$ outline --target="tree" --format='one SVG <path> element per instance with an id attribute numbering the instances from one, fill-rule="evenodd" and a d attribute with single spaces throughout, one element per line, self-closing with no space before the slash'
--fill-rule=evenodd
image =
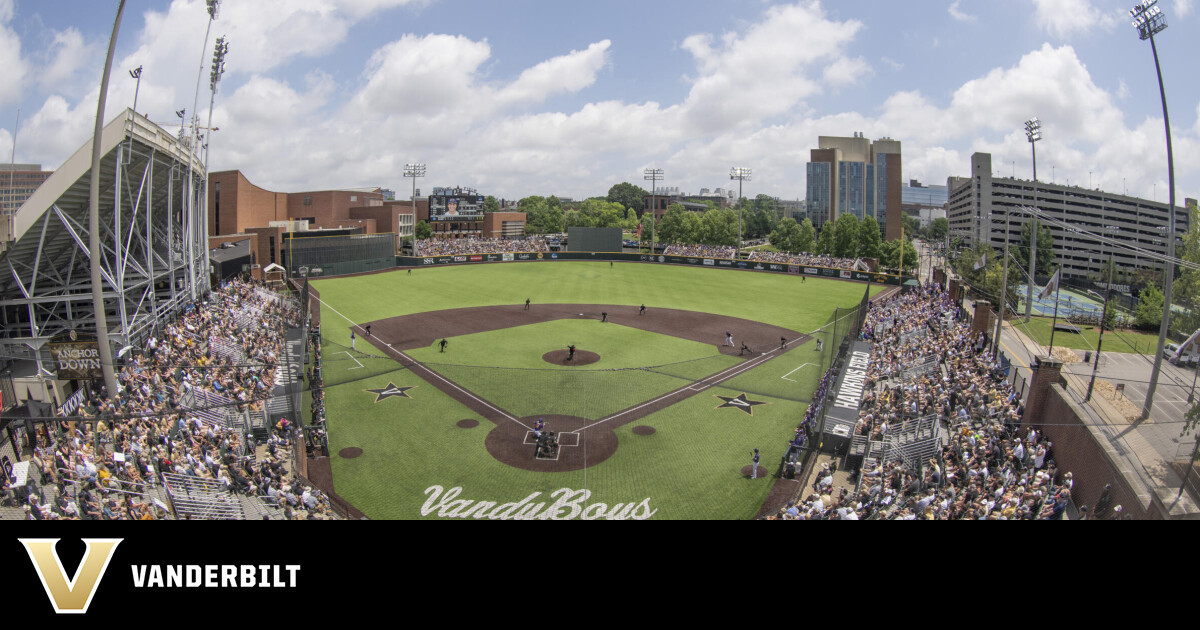
<path id="1" fill-rule="evenodd" d="M 610 188 L 607 195 L 606 200 L 613 203 L 619 203 L 625 208 L 634 210 L 640 212 L 644 206 L 644 197 L 649 193 L 637 185 L 626 182 L 614 185 Z"/>
<path id="2" fill-rule="evenodd" d="M 801 236 L 801 227 L 791 218 L 787 218 L 778 222 L 774 231 L 772 231 L 769 238 L 772 246 L 781 251 L 795 254 L 800 252 L 799 248 Z"/>
<path id="3" fill-rule="evenodd" d="M 937 242 L 943 242 L 949 231 L 949 224 L 946 218 L 939 217 L 932 221 L 929 231 L 928 231 L 930 239 Z"/>
<path id="4" fill-rule="evenodd" d="M 701 219 L 699 242 L 710 246 L 735 246 L 737 242 L 737 213 L 731 209 L 715 209 L 705 212 Z"/>
<path id="5" fill-rule="evenodd" d="M 658 232 L 658 240 L 663 243 L 670 244 L 683 244 L 693 242 L 687 238 L 684 214 L 688 214 L 681 204 L 674 203 L 669 205 L 667 211 L 657 226 Z"/>
<path id="6" fill-rule="evenodd" d="M 1032 245 L 1032 230 L 1035 225 L 1037 229 L 1037 250 L 1036 273 L 1050 275 L 1054 262 L 1054 239 L 1048 227 L 1036 219 L 1031 219 L 1022 228 L 1022 237 L 1015 254 L 1017 260 L 1021 262 L 1023 266 L 1027 266 Z"/>
<path id="7" fill-rule="evenodd" d="M 1189 335 L 1200 327 L 1200 271 L 1184 267 L 1173 285 L 1173 302 L 1185 308 L 1185 315 L 1172 318 L 1172 327 L 1181 335 Z M 1178 254 L 1183 261 L 1200 264 L 1200 207 L 1195 203 L 1189 203 L 1187 210 L 1189 214 L 1189 228 L 1183 237 L 1182 247 Z"/>
<path id="8" fill-rule="evenodd" d="M 899 269 L 901 244 L 900 238 L 895 240 L 882 242 L 881 251 L 880 262 L 883 267 L 891 269 Z M 911 242 L 905 239 L 903 245 L 903 255 L 904 269 L 911 269 L 917 266 L 918 256 L 916 249 Z"/>
<path id="9" fill-rule="evenodd" d="M 901 215 L 904 228 L 904 235 L 905 239 L 910 241 L 921 232 L 920 222 L 918 218 L 902 212 Z"/>
<path id="10" fill-rule="evenodd" d="M 1148 330 L 1155 330 L 1160 328 L 1163 316 L 1164 295 L 1155 285 L 1150 285 L 1142 290 L 1139 304 L 1136 309 L 1135 324 L 1137 328 Z"/>
<path id="11" fill-rule="evenodd" d="M 822 227 L 815 246 L 815 253 L 822 255 L 832 255 L 835 250 L 835 224 L 832 222 L 826 222 Z"/>
<path id="12" fill-rule="evenodd" d="M 427 239 L 432 237 L 432 230 L 428 222 L 423 219 L 416 224 L 414 233 L 417 239 Z"/>
<path id="13" fill-rule="evenodd" d="M 563 212 L 557 199 L 551 196 L 550 200 L 539 196 L 533 196 L 522 199 L 517 206 L 521 211 L 526 213 L 526 234 L 541 234 L 558 233 L 563 231 Z"/>
<path id="14" fill-rule="evenodd" d="M 835 223 L 834 240 L 834 256 L 841 258 L 853 258 L 857 254 L 859 235 L 859 219 L 854 215 L 847 212 L 838 217 Z"/>
<path id="15" fill-rule="evenodd" d="M 863 258 L 879 258 L 882 241 L 880 234 L 880 227 L 877 221 L 874 217 L 869 216 L 859 224 L 858 245 L 857 256 Z"/>
<path id="16" fill-rule="evenodd" d="M 816 234 L 814 226 L 809 218 L 805 218 L 800 225 L 800 232 L 797 243 L 797 251 L 794 253 L 811 253 L 815 246 Z"/>
<path id="17" fill-rule="evenodd" d="M 497 212 L 501 209 L 498 201 L 493 195 L 489 195 L 485 198 L 484 205 L 484 212 L 487 213 Z"/>

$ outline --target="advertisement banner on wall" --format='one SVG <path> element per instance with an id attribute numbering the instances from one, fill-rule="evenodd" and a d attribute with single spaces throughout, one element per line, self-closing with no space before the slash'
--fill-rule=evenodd
<path id="1" fill-rule="evenodd" d="M 57 378 L 61 380 L 84 379 L 102 379 L 103 375 L 101 370 L 98 344 L 94 342 L 77 341 L 64 343 L 51 343 L 47 344 L 50 350 L 57 372 Z"/>

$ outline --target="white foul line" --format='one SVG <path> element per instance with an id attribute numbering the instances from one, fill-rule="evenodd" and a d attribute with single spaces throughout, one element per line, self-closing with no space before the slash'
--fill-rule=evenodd
<path id="1" fill-rule="evenodd" d="M 806 363 L 802 365 L 791 371 L 782 377 L 781 379 L 790 381 L 795 383 L 799 383 L 793 379 L 786 378 L 797 371 L 802 369 L 811 365 L 817 365 L 812 363 Z"/>
<path id="2" fill-rule="evenodd" d="M 426 367 L 404 353 L 391 347 L 391 344 L 387 344 L 388 349 L 397 354 L 403 359 L 411 362 L 416 365 L 420 365 L 422 369 L 470 398 L 495 411 L 503 417 L 524 427 L 528 430 L 532 430 L 532 427 L 525 425 L 514 417 L 500 409 L 481 399 L 460 387 L 455 383 L 446 379 L 436 372 Z M 327 304 L 318 297 L 318 301 L 326 307 L 343 318 L 353 326 L 359 325 Z"/>
<path id="3" fill-rule="evenodd" d="M 769 359 L 767 354 L 760 356 L 735 366 L 696 382 L 688 386 L 679 388 L 652 400 L 602 419 L 576 430 L 576 432 L 580 432 L 603 423 L 610 421 L 656 403 L 667 398 L 674 396 L 685 390 L 690 390 L 698 392 L 721 383 L 759 365 Z M 696 385 L 710 381 L 712 382 L 697 389 Z"/>

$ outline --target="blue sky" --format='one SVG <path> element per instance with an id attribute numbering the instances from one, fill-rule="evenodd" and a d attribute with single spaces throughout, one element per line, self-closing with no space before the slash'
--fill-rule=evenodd
<path id="1" fill-rule="evenodd" d="M 651 165 L 666 170 L 666 184 L 690 192 L 729 185 L 729 167 L 750 166 L 756 174 L 745 193 L 804 198 L 804 164 L 819 135 L 889 136 L 904 143 L 904 177 L 934 184 L 968 171 L 972 151 L 991 151 L 998 173 L 1030 177 L 1030 152 L 1021 127 L 1032 115 L 1043 119 L 1045 140 L 1038 144 L 1039 177 L 1166 200 L 1167 174 L 1161 109 L 1149 43 L 1140 41 L 1126 13 L 1133 0 L 1083 0 L 782 2 L 730 0 L 568 2 L 539 0 L 225 0 L 212 33 L 230 38 L 227 73 L 215 98 L 211 169 L 241 169 L 255 184 L 281 191 L 377 185 L 405 192 L 404 162 L 425 162 L 429 174 L 419 187 L 465 184 L 504 198 L 554 194 L 579 198 L 602 195 L 618 181 L 642 182 L 641 171 Z M 0 123 L 0 160 L 9 158 L 18 107 L 21 117 L 15 160 L 55 167 L 86 141 L 93 123 L 99 75 L 116 0 L 0 0 Z M 192 106 L 207 17 L 201 0 L 128 0 L 119 40 L 107 116 L 133 103 L 134 82 L 125 71 L 145 64 L 137 109 L 163 124 L 175 121 L 174 110 Z M 1197 0 L 1160 0 L 1170 27 L 1157 37 L 1173 124 L 1178 198 L 1200 196 L 1200 85 L 1195 80 Z M 206 120 L 209 99 L 204 79 L 199 109 Z"/>

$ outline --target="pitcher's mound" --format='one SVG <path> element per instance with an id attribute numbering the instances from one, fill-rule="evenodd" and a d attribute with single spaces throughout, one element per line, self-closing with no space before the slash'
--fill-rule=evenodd
<path id="1" fill-rule="evenodd" d="M 556 365 L 565 366 L 582 366 L 597 363 L 601 356 L 592 352 L 576 349 L 573 360 L 566 360 L 569 355 L 568 350 L 563 349 L 549 352 L 543 355 L 542 359 L 546 362 Z"/>

